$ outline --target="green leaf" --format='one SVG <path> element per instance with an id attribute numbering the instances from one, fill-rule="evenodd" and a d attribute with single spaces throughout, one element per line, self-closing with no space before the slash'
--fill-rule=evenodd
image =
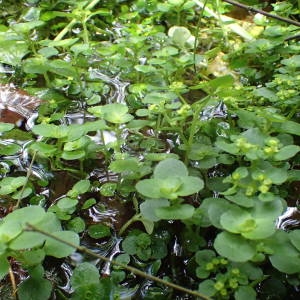
<path id="1" fill-rule="evenodd" d="M 241 208 L 237 207 L 233 207 L 232 209 L 222 214 L 221 217 L 220 222 L 223 227 L 228 231 L 234 233 L 240 233 L 252 231 L 256 226 L 256 222 L 251 215 L 251 214 Z"/>
<path id="2" fill-rule="evenodd" d="M 299 68 L 300 66 L 300 55 L 295 55 L 291 57 L 290 58 L 281 60 L 281 63 L 289 67 L 294 69 L 295 68 Z"/>
<path id="3" fill-rule="evenodd" d="M 76 290 L 78 288 L 92 283 L 99 284 L 99 272 L 97 268 L 93 265 L 90 263 L 85 262 L 80 264 L 74 269 L 71 279 L 71 282 L 72 288 Z"/>
<path id="4" fill-rule="evenodd" d="M 45 24 L 43 21 L 35 20 L 37 21 L 32 21 L 24 23 L 16 23 L 11 25 L 14 31 L 24 33 L 22 34 L 27 34 L 33 29 L 37 27 L 39 27 Z"/>
<path id="5" fill-rule="evenodd" d="M 208 297 L 211 297 L 215 295 L 217 291 L 216 292 L 215 286 L 214 288 L 215 282 L 213 280 L 207 279 L 209 280 L 205 280 L 199 284 L 199 286 L 198 291 L 204 295 Z"/>
<path id="6" fill-rule="evenodd" d="M 254 206 L 250 211 L 252 216 L 255 220 L 257 226 L 252 230 L 248 232 L 243 232 L 242 235 L 248 239 L 264 239 L 272 235 L 275 231 L 275 227 L 274 225 L 277 218 L 279 217 L 283 210 L 283 206 L 281 200 L 277 198 L 270 202 L 265 202 L 257 201 Z"/>
<path id="7" fill-rule="evenodd" d="M 250 286 L 239 286 L 237 290 L 235 291 L 234 296 L 235 296 L 235 300 L 255 300 L 257 299 L 256 296 L 257 295 L 255 290 Z"/>
<path id="8" fill-rule="evenodd" d="M 0 280 L 1 280 L 5 277 L 9 270 L 10 265 L 9 265 L 6 255 L 0 255 Z"/>
<path id="9" fill-rule="evenodd" d="M 89 190 L 90 186 L 90 181 L 88 180 L 81 180 L 77 182 L 67 194 L 67 196 L 74 198 L 78 197 L 78 195 L 86 193 Z"/>
<path id="10" fill-rule="evenodd" d="M 82 218 L 78 217 L 76 217 L 72 219 L 67 223 L 67 226 L 68 230 L 75 231 L 73 232 L 79 233 L 84 231 L 85 229 L 85 222 Z"/>
<path id="11" fill-rule="evenodd" d="M 137 158 L 125 158 L 127 159 L 122 159 L 116 160 L 111 163 L 109 167 L 113 172 L 120 173 L 124 173 L 130 171 L 134 172 L 138 172 L 139 168 L 139 163 Z"/>
<path id="12" fill-rule="evenodd" d="M 91 207 L 92 206 L 97 203 L 95 199 L 93 198 L 89 198 L 91 199 L 86 200 L 82 206 L 82 209 L 87 209 Z"/>
<path id="13" fill-rule="evenodd" d="M 168 158 L 158 163 L 154 170 L 153 174 L 154 178 L 158 178 L 163 179 L 167 177 L 179 177 L 188 176 L 188 171 L 185 165 L 182 161 L 172 158 Z"/>
<path id="14" fill-rule="evenodd" d="M 186 204 L 181 204 L 177 205 L 173 205 L 168 207 L 159 207 L 155 209 L 156 216 L 161 219 L 166 220 L 182 220 L 191 218 L 193 216 L 195 209 L 192 205 Z"/>
<path id="15" fill-rule="evenodd" d="M 4 144 L 4 146 L 1 142 L 0 145 L 0 155 L 13 155 L 15 154 L 22 149 L 20 145 L 14 143 L 8 144 Z"/>
<path id="16" fill-rule="evenodd" d="M 269 257 L 270 260 L 273 266 L 281 272 L 283 273 L 290 274 L 296 274 L 300 272 L 300 264 L 299 251 L 296 251 L 292 245 L 288 245 L 284 248 L 281 248 L 276 254 Z"/>
<path id="17" fill-rule="evenodd" d="M 57 41 L 55 40 L 43 40 L 39 42 L 40 45 L 48 47 L 68 47 L 72 45 L 78 41 L 79 39 L 80 38 L 75 38 L 71 39 L 71 38 L 69 39 L 65 39 Z"/>
<path id="18" fill-rule="evenodd" d="M 35 125 L 32 129 L 33 133 L 37 134 L 35 135 L 40 135 L 44 137 L 55 138 L 63 138 L 68 136 L 68 131 L 69 131 L 68 127 L 63 125 L 59 126 L 52 124 L 38 124 L 40 125 Z"/>
<path id="19" fill-rule="evenodd" d="M 21 187 L 22 187 L 26 184 L 27 180 L 28 179 L 24 176 L 20 176 L 18 177 L 5 177 L 0 183 L 0 195 L 6 195 L 10 194 L 14 192 Z"/>
<path id="20" fill-rule="evenodd" d="M 214 227 L 222 229 L 223 228 L 221 224 L 220 223 L 220 219 L 222 214 L 227 211 L 230 211 L 234 206 L 223 198 L 205 198 L 200 207 L 201 210 L 205 216 L 207 216 Z"/>
<path id="21" fill-rule="evenodd" d="M 110 197 L 114 196 L 115 193 L 117 189 L 118 185 L 116 182 L 107 182 L 102 185 L 101 186 L 99 192 L 100 190 L 100 194 L 106 197 Z"/>
<path id="22" fill-rule="evenodd" d="M 44 235 L 36 232 L 23 232 L 11 242 L 9 244 L 9 248 L 13 250 L 29 249 L 32 248 L 39 246 L 43 244 L 46 238 Z"/>
<path id="23" fill-rule="evenodd" d="M 130 236 L 128 236 L 124 239 L 122 243 L 122 247 L 125 252 L 130 255 L 135 255 L 137 251 L 137 237 L 134 235 Z"/>
<path id="24" fill-rule="evenodd" d="M 30 251 L 25 251 L 19 252 L 17 256 L 17 260 L 21 262 L 23 267 L 33 267 L 43 262 L 45 258 L 45 254 L 43 250 L 41 249 L 37 249 L 35 250 L 31 249 Z"/>
<path id="25" fill-rule="evenodd" d="M 125 105 L 120 103 L 114 103 L 112 104 L 108 104 L 101 106 L 95 106 L 88 109 L 88 111 L 98 117 L 104 118 L 107 121 L 115 124 L 119 124 L 126 123 L 133 119 L 133 116 L 127 113 L 129 108 Z"/>
<path id="26" fill-rule="evenodd" d="M 61 199 L 56 204 L 59 209 L 65 212 L 72 213 L 75 211 L 76 207 L 77 203 L 78 205 L 78 201 L 77 199 L 73 199 L 68 197 L 65 197 Z"/>
<path id="27" fill-rule="evenodd" d="M 76 150 L 72 151 L 64 151 L 61 156 L 61 158 L 65 159 L 66 160 L 80 160 L 80 159 L 85 157 L 86 156 L 86 152 L 83 150 Z"/>
<path id="28" fill-rule="evenodd" d="M 89 236 L 95 239 L 100 239 L 102 238 L 111 236 L 111 234 L 110 227 L 107 226 L 103 224 L 93 224 L 88 227 L 88 232 Z"/>
<path id="29" fill-rule="evenodd" d="M 29 278 L 22 282 L 18 287 L 18 295 L 19 299 L 26 300 L 47 299 L 50 297 L 52 289 L 52 285 L 49 280 L 42 278 L 35 278 L 29 277 Z"/>
<path id="30" fill-rule="evenodd" d="M 143 217 L 148 220 L 155 222 L 160 220 L 157 216 L 155 212 L 156 208 L 163 207 L 167 207 L 171 205 L 167 199 L 147 199 L 147 200 L 143 202 L 140 206 L 140 211 Z"/>
<path id="31" fill-rule="evenodd" d="M 300 124 L 296 122 L 287 120 L 281 123 L 273 123 L 273 126 L 280 132 L 292 134 L 299 136 L 300 134 Z"/>
<path id="32" fill-rule="evenodd" d="M 64 144 L 63 150 L 66 151 L 70 151 L 79 150 L 83 148 L 91 141 L 89 137 L 87 136 L 83 136 L 76 140 L 70 141 Z"/>
<path id="33" fill-rule="evenodd" d="M 235 144 L 233 143 L 227 143 L 223 140 L 220 139 L 216 141 L 215 145 L 222 150 L 228 153 L 233 154 L 237 154 L 239 151 Z"/>
<path id="34" fill-rule="evenodd" d="M 211 271 L 206 269 L 206 264 L 212 261 L 212 259 L 216 257 L 216 255 L 214 251 L 210 250 L 202 250 L 196 252 L 195 259 L 199 267 L 197 267 L 196 272 L 197 277 L 203 279 L 208 278 L 211 272 Z"/>
<path id="35" fill-rule="evenodd" d="M 177 189 L 177 194 L 180 196 L 186 196 L 197 193 L 198 192 L 203 189 L 204 185 L 204 182 L 200 178 L 192 176 L 188 176 L 186 177 L 182 177 L 180 178 L 181 182 L 181 184 L 178 190 Z"/>
<path id="36" fill-rule="evenodd" d="M 30 149 L 34 150 L 32 151 L 37 151 L 39 155 L 43 155 L 45 157 L 52 157 L 55 153 L 57 151 L 57 147 L 54 145 L 47 144 L 43 142 L 34 142 L 34 143 L 30 145 Z"/>
<path id="37" fill-rule="evenodd" d="M 219 254 L 220 255 L 225 257 L 232 261 L 237 262 L 245 262 L 251 259 L 255 255 L 256 251 L 255 245 L 238 235 L 226 232 L 222 232 L 217 235 L 214 243 L 214 247 Z"/>
<path id="38" fill-rule="evenodd" d="M 168 36 L 172 39 L 173 43 L 177 45 L 179 48 L 183 48 L 187 47 L 188 48 L 192 48 L 194 45 L 195 38 L 186 27 L 178 26 L 174 26 L 170 28 L 168 32 Z"/>
<path id="39" fill-rule="evenodd" d="M 67 256 L 71 254 L 75 251 L 75 248 L 49 237 L 46 241 L 44 248 L 46 254 L 52 256 L 59 258 L 62 258 Z M 78 235 L 74 232 L 70 231 L 61 231 L 52 233 L 55 236 L 65 241 L 73 244 L 76 246 L 80 245 L 79 244 L 79 239 Z"/>
<path id="40" fill-rule="evenodd" d="M 136 71 L 147 74 L 148 73 L 158 72 L 156 71 L 158 70 L 154 67 L 150 65 L 135 65 L 134 68 Z"/>
<path id="41" fill-rule="evenodd" d="M 13 66 L 20 66 L 21 64 L 22 59 L 30 52 L 28 47 L 30 46 L 25 41 L 5 40 L 4 41 L 0 41 L 0 62 Z"/>
<path id="42" fill-rule="evenodd" d="M 135 187 L 138 192 L 143 195 L 149 198 L 155 198 L 153 199 L 160 198 L 161 198 L 161 192 L 159 186 L 161 182 L 159 179 L 145 179 L 138 182 Z"/>
<path id="43" fill-rule="evenodd" d="M 274 159 L 277 161 L 286 160 L 294 156 L 300 151 L 300 147 L 296 145 L 289 145 L 282 148 L 274 155 Z"/>
<path id="44" fill-rule="evenodd" d="M 55 59 L 57 60 L 54 60 L 48 61 L 48 70 L 53 73 L 69 78 L 77 78 L 78 76 L 78 74 L 76 70 L 72 65 L 71 63 L 63 60 Z"/>
<path id="45" fill-rule="evenodd" d="M 244 192 L 243 191 L 239 191 L 234 195 L 225 195 L 225 198 L 232 202 L 237 204 L 243 207 L 250 208 L 248 207 L 253 207 L 254 203 L 254 201 L 257 199 L 254 197 L 250 197 L 246 196 Z"/>
<path id="46" fill-rule="evenodd" d="M 272 102 L 274 102 L 278 100 L 278 97 L 275 92 L 265 87 L 261 87 L 263 88 L 258 88 L 254 90 L 254 95 L 258 96 L 259 97 L 263 97 L 271 101 Z"/>
<path id="47" fill-rule="evenodd" d="M 290 232 L 289 233 L 289 237 L 292 244 L 300 251 L 300 230 L 294 230 Z"/>
<path id="48" fill-rule="evenodd" d="M 15 125 L 13 124 L 0 122 L 0 132 L 1 132 L 9 131 L 14 128 Z"/>
<path id="49" fill-rule="evenodd" d="M 234 82 L 234 77 L 231 75 L 224 75 L 211 80 L 208 83 L 208 85 L 212 90 L 216 90 L 222 88 L 227 89 L 225 88 L 230 88 L 233 86 Z"/>
<path id="50" fill-rule="evenodd" d="M 47 73 L 49 69 L 48 62 L 46 58 L 41 56 L 42 57 L 37 57 L 29 58 L 24 61 L 23 68 L 25 73 L 32 74 L 45 74 Z"/>

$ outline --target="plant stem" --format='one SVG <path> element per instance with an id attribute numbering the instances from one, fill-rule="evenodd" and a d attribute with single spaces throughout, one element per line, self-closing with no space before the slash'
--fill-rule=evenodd
<path id="1" fill-rule="evenodd" d="M 79 22 L 78 19 L 74 18 L 73 18 L 69 24 L 54 38 L 54 41 L 58 41 L 62 40 L 65 35 L 69 32 L 74 25 Z M 89 10 L 93 8 L 100 0 L 94 0 L 83 9 L 88 10 Z"/>
<path id="2" fill-rule="evenodd" d="M 27 231 L 31 231 L 38 232 L 44 235 L 54 239 L 79 251 L 100 259 L 104 261 L 120 267 L 131 272 L 136 275 L 143 277 L 149 280 L 154 281 L 169 287 L 202 299 L 206 300 L 210 300 L 212 299 L 196 291 L 191 290 L 168 281 L 164 280 L 152 275 L 146 273 L 136 268 L 123 264 L 99 254 L 97 254 L 83 246 L 78 246 L 74 244 L 64 240 L 50 233 L 40 229 L 33 225 L 27 223 Z"/>
<path id="3" fill-rule="evenodd" d="M 298 22 L 294 20 L 286 18 L 276 15 L 266 12 L 262 10 L 258 9 L 252 7 L 235 1 L 229 0 L 223 0 L 223 2 L 226 2 L 233 5 L 244 9 L 250 12 L 253 12 L 261 14 L 267 17 L 269 17 L 284 22 L 300 27 L 300 22 Z M 300 5 L 300 0 L 298 0 L 298 5 Z"/>
<path id="4" fill-rule="evenodd" d="M 130 225 L 135 222 L 140 220 L 141 215 L 140 214 L 136 214 L 131 218 L 123 225 L 119 231 L 119 236 L 122 236 L 123 234 Z"/>
<path id="5" fill-rule="evenodd" d="M 26 181 L 21 190 L 20 193 L 19 197 L 16 204 L 13 208 L 13 210 L 17 209 L 20 205 L 21 200 L 26 187 L 29 180 L 29 178 L 31 175 L 33 163 L 34 163 L 37 152 L 36 150 L 33 154 L 31 161 L 26 174 Z"/>

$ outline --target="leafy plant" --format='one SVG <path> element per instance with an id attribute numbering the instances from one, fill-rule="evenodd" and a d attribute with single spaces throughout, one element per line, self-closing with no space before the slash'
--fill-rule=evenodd
<path id="1" fill-rule="evenodd" d="M 299 227 L 284 230 L 276 227 L 276 222 L 288 207 L 297 207 L 299 172 L 299 75 L 300 57 L 295 35 L 300 4 L 296 1 L 273 2 L 268 8 L 278 15 L 294 19 L 288 24 L 266 16 L 265 12 L 238 21 L 234 18 L 236 11 L 224 1 L 171 0 L 99 1 L 32 1 L 5 2 L 0 22 L 0 80 L 2 84 L 13 83 L 24 93 L 36 96 L 40 105 L 25 121 L 25 125 L 3 123 L 15 112 L 16 98 L 7 106 L 5 88 L 1 88 L 0 99 L 0 203 L 0 278 L 12 282 L 12 289 L 23 299 L 39 298 L 108 299 L 123 296 L 148 299 L 185 298 L 187 294 L 208 299 L 251 299 L 272 297 L 274 293 L 267 287 L 275 285 L 281 298 L 291 297 L 293 287 L 299 287 Z M 98 250 L 121 264 L 117 265 L 100 257 L 95 264 L 91 263 L 88 250 L 79 262 L 68 257 L 79 243 Z M 71 290 L 62 289 L 62 280 L 48 256 L 58 259 L 71 272 Z M 28 223 L 65 241 L 68 245 L 37 232 L 29 231 Z M 163 276 L 169 281 L 187 286 L 177 292 L 158 278 Z M 266 5 L 258 1 L 242 1 L 259 9 Z M 145 275 L 147 282 L 138 281 L 132 274 Z M 130 264 L 137 266 L 141 272 L 131 269 Z M 100 276 L 101 272 L 110 276 Z"/>

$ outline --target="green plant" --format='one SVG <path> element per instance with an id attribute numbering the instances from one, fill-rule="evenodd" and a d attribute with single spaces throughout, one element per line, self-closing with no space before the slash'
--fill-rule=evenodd
<path id="1" fill-rule="evenodd" d="M 35 113 L 27 122 L 28 133 L 0 121 L 0 218 L 0 274 L 4 281 L 14 264 L 19 263 L 29 277 L 12 287 L 21 299 L 30 299 L 32 287 L 36 287 L 35 298 L 47 298 L 102 299 L 121 297 L 123 292 L 147 299 L 185 298 L 188 293 L 198 297 L 200 292 L 215 299 L 271 298 L 275 292 L 268 290 L 268 286 L 284 287 L 279 291 L 281 298 L 289 297 L 294 286 L 299 286 L 299 232 L 298 228 L 287 231 L 276 228 L 276 221 L 286 208 L 297 204 L 296 194 L 299 177 L 299 47 L 293 36 L 298 27 L 258 14 L 252 20 L 235 20 L 231 14 L 231 6 L 220 1 L 177 0 L 129 1 L 33 1 L 21 8 L 10 3 L 1 14 L 0 31 L 0 83 L 14 83 L 21 89 L 42 99 L 35 119 Z M 114 259 L 113 263 L 99 255 L 94 266 L 85 255 L 80 264 L 68 257 L 75 248 L 46 236 L 49 230 L 67 243 L 80 244 L 101 251 Z M 53 256 L 74 270 L 70 282 L 73 290 L 67 292 L 60 287 L 62 278 L 49 265 L 47 256 Z M 283 16 L 297 18 L 300 3 L 283 1 L 272 4 L 273 12 Z M 0 101 L 1 114 L 14 107 L 6 107 L 7 95 L 3 92 Z M 264 7 L 259 1 L 242 1 L 257 8 Z M 139 282 L 132 274 L 147 277 L 147 283 Z M 28 231 L 30 224 L 45 233 Z M 173 287 L 172 282 L 186 285 L 188 289 Z M 105 260 L 105 277 L 100 275 Z M 131 263 L 141 270 L 130 268 Z"/>
<path id="2" fill-rule="evenodd" d="M 42 294 L 46 299 L 50 296 L 52 287 L 50 282 L 43 278 L 44 272 L 42 264 L 46 256 L 51 256 L 59 258 L 65 257 L 74 252 L 74 248 L 71 247 L 35 232 L 26 231 L 27 223 L 34 225 L 41 229 L 49 230 L 55 235 L 78 246 L 79 238 L 77 234 L 71 231 L 63 230 L 58 220 L 53 213 L 43 211 L 45 210 L 37 205 L 18 209 L 8 215 L 1 220 L 0 229 L 1 266 L 0 273 L 1 280 L 9 271 L 10 265 L 9 260 L 14 259 L 18 260 L 31 276 L 20 285 L 19 295 L 24 299 L 30 299 L 30 297 L 40 297 Z M 37 288 L 29 294 L 32 286 Z"/>

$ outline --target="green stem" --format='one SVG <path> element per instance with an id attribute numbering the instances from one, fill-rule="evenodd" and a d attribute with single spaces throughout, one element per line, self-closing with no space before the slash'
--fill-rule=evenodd
<path id="1" fill-rule="evenodd" d="M 131 218 L 123 225 L 119 231 L 119 236 L 122 236 L 125 231 L 126 231 L 129 226 L 135 222 L 140 221 L 141 216 L 140 214 L 136 214 Z"/>
<path id="2" fill-rule="evenodd" d="M 40 229 L 33 225 L 27 223 L 27 231 L 31 231 L 38 232 L 44 235 L 54 239 L 79 251 L 97 258 L 122 268 L 134 274 L 155 282 L 162 284 L 166 286 L 180 291 L 205 300 L 211 300 L 211 298 L 204 295 L 196 291 L 191 290 L 173 283 L 159 278 L 144 272 L 136 268 L 123 264 L 99 254 L 97 254 L 83 246 L 78 246 L 54 235 L 50 233 Z"/>
<path id="3" fill-rule="evenodd" d="M 74 18 L 73 18 L 69 24 L 54 38 L 54 41 L 58 41 L 62 40 L 64 36 L 68 33 L 75 24 L 79 22 L 78 19 Z M 83 9 L 88 10 L 89 10 L 93 8 L 100 0 L 94 0 Z"/>
<path id="4" fill-rule="evenodd" d="M 220 9 L 220 4 L 221 6 L 220 0 L 216 0 L 216 8 L 218 19 L 225 42 L 226 48 L 229 45 L 228 34 L 227 28 L 224 26 L 224 22 L 221 16 Z"/>
<path id="5" fill-rule="evenodd" d="M 202 18 L 204 14 L 205 8 L 208 0 L 205 0 L 199 16 L 199 20 L 198 20 L 195 34 L 195 38 L 193 52 L 194 70 L 195 74 L 196 72 L 196 54 L 197 46 L 199 38 L 200 27 L 202 22 Z"/>
<path id="6" fill-rule="evenodd" d="M 82 20 L 83 32 L 83 39 L 85 44 L 89 44 L 89 37 L 88 30 L 86 24 L 86 20 L 84 20 L 83 22 Z"/>
<path id="7" fill-rule="evenodd" d="M 22 198 L 24 192 L 27 185 L 32 172 L 32 167 L 35 160 L 36 154 L 37 156 L 37 152 L 36 150 L 33 154 L 31 161 L 26 174 L 26 181 L 21 190 L 16 204 L 13 208 L 13 210 L 17 209 L 20 205 Z"/>
<path id="8" fill-rule="evenodd" d="M 185 164 L 187 164 L 188 160 L 188 154 L 190 151 L 192 145 L 193 143 L 195 133 L 196 135 L 197 124 L 200 122 L 199 117 L 200 112 L 203 108 L 209 98 L 209 96 L 207 96 L 200 100 L 204 102 L 200 104 L 193 115 L 193 118 L 191 123 L 189 135 L 186 146 L 185 159 Z"/>

